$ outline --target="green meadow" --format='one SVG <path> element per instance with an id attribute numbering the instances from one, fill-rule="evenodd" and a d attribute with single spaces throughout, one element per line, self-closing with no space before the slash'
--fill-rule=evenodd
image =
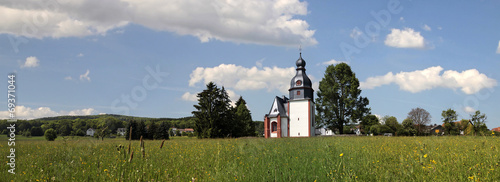
<path id="1" fill-rule="evenodd" d="M 145 140 L 144 145 L 144 157 L 138 140 L 130 142 L 122 138 L 98 140 L 91 138 L 60 138 L 51 142 L 36 138 L 18 138 L 15 149 L 16 161 L 15 175 L 7 172 L 10 167 L 6 165 L 1 166 L 0 181 L 172 181 L 328 181 L 500 181 L 500 138 L 493 136 L 470 137 L 464 136 L 440 137 L 364 137 L 325 137 L 266 139 L 260 138 L 214 139 L 178 138 L 166 140 L 161 149 L 162 141 Z M 1 136 L 0 151 L 6 164 L 9 147 L 6 136 Z M 131 159 L 128 149 L 129 143 L 134 154 Z"/>

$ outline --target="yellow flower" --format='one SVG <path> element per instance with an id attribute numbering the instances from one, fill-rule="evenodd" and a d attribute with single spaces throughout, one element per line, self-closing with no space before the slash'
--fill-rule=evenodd
<path id="1" fill-rule="evenodd" d="M 467 177 L 472 180 L 474 177 L 472 176 L 471 177 Z"/>
<path id="2" fill-rule="evenodd" d="M 342 153 L 338 156 L 342 157 L 343 155 L 343 153 Z"/>
<path id="3" fill-rule="evenodd" d="M 425 154 L 424 157 L 425 159 L 427 156 L 427 154 Z"/>
<path id="4" fill-rule="evenodd" d="M 108 170 L 109 169 L 105 169 L 104 172 L 107 172 Z"/>

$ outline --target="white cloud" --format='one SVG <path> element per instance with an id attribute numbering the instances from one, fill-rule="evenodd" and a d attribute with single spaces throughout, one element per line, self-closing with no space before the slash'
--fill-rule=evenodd
<path id="1" fill-rule="evenodd" d="M 367 78 L 365 82 L 360 82 L 360 87 L 363 89 L 372 89 L 376 87 L 393 83 L 399 85 L 400 89 L 414 93 L 435 88 L 441 87 L 443 88 L 458 89 L 467 94 L 474 94 L 485 88 L 491 88 L 497 86 L 497 81 L 491 78 L 488 78 L 485 74 L 479 73 L 479 71 L 475 69 L 471 69 L 460 72 L 452 70 L 447 70 L 442 73 L 443 69 L 440 65 L 422 70 L 418 70 L 411 72 L 402 72 L 395 74 L 391 72 L 387 73 L 386 75 Z"/>
<path id="2" fill-rule="evenodd" d="M 347 63 L 344 61 L 339 61 L 332 59 L 329 61 L 324 62 L 321 64 L 326 65 L 332 65 L 333 63 L 333 65 L 341 63 Z"/>
<path id="3" fill-rule="evenodd" d="M 35 1 L 27 1 L 8 0 L 0 3 L 0 17 L 4 17 L 0 24 L 0 33 L 36 38 L 50 37 L 54 38 L 67 37 L 82 37 L 92 35 L 104 35 L 111 30 L 120 34 L 121 30 L 115 30 L 130 24 L 137 24 L 155 30 L 173 32 L 180 35 L 189 35 L 197 37 L 201 42 L 207 42 L 211 40 L 229 41 L 239 43 L 248 43 L 283 46 L 307 46 L 317 44 L 314 34 L 316 30 L 310 30 L 307 22 L 296 17 L 308 15 L 307 2 L 302 2 L 298 0 L 256 0 L 252 1 L 194 0 L 171 1 L 157 0 L 138 1 L 134 0 L 112 0 L 102 1 L 88 0 L 66 1 L 50 1 L 42 3 Z"/>
<path id="4" fill-rule="evenodd" d="M 17 118 L 20 119 L 33 119 L 47 117 L 51 117 L 65 115 L 91 115 L 97 112 L 95 109 L 91 108 L 83 109 L 79 110 L 65 111 L 61 111 L 57 112 L 52 110 L 48 107 L 41 107 L 33 109 L 33 108 L 22 106 L 16 106 L 16 110 L 15 113 Z M 0 111 L 0 119 L 8 119 L 9 117 L 9 112 L 7 111 Z"/>
<path id="5" fill-rule="evenodd" d="M 426 24 L 423 26 L 423 29 L 426 31 L 431 31 L 432 30 L 431 27 Z"/>
<path id="6" fill-rule="evenodd" d="M 30 56 L 31 57 L 27 57 L 24 63 L 24 64 L 21 65 L 21 68 L 31 68 L 38 67 L 39 65 L 39 61 L 36 57 Z"/>
<path id="7" fill-rule="evenodd" d="M 197 93 L 194 93 L 186 92 L 181 96 L 182 100 L 191 101 L 197 101 L 198 97 L 197 99 Z"/>
<path id="8" fill-rule="evenodd" d="M 79 57 L 83 57 L 85 55 L 82 53 L 80 53 L 76 56 Z"/>
<path id="9" fill-rule="evenodd" d="M 499 42 L 496 53 L 499 54 L 500 54 L 500 40 Z"/>
<path id="10" fill-rule="evenodd" d="M 399 21 L 404 23 L 405 21 L 404 17 L 400 17 L 399 20 Z"/>
<path id="11" fill-rule="evenodd" d="M 256 67 L 248 68 L 231 64 L 223 64 L 210 68 L 197 67 L 190 75 L 189 86 L 194 87 L 196 84 L 201 82 L 207 84 L 212 81 L 219 86 L 223 86 L 227 89 L 228 88 L 238 90 L 255 90 L 266 89 L 269 91 L 278 90 L 284 93 L 288 93 L 289 83 L 290 85 L 290 79 L 294 76 L 296 71 L 294 67 L 285 68 L 271 67 L 264 67 L 260 69 Z M 314 79 L 310 76 L 311 79 Z"/>
<path id="12" fill-rule="evenodd" d="M 415 32 L 413 29 L 409 28 L 405 28 L 404 30 L 396 29 L 391 29 L 391 33 L 387 35 L 385 42 L 385 45 L 392 47 L 401 48 L 425 48 L 425 42 L 424 37 L 420 36 L 420 32 Z"/>
<path id="13" fill-rule="evenodd" d="M 88 76 L 90 72 L 87 68 L 87 70 L 86 73 L 85 73 L 81 75 L 80 74 L 80 79 L 81 81 L 85 81 L 86 80 L 90 82 L 91 80 L 89 76 Z"/>
<path id="14" fill-rule="evenodd" d="M 468 113 L 473 113 L 477 110 L 469 106 L 467 106 L 463 108 L 464 111 Z"/>
<path id="15" fill-rule="evenodd" d="M 74 79 L 70 76 L 68 76 L 63 79 L 67 80 L 71 80 Z"/>

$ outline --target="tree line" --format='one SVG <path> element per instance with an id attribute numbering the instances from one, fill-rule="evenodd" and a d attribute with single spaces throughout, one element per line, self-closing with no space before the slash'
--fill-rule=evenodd
<path id="1" fill-rule="evenodd" d="M 51 129 L 54 130 L 55 134 L 59 136 L 85 136 L 88 129 L 92 128 L 96 130 L 95 135 L 97 137 L 105 137 L 117 134 L 117 129 L 126 127 L 132 123 L 137 123 L 137 125 L 144 125 L 145 128 L 152 128 L 151 133 L 156 132 L 156 129 L 162 127 L 167 127 L 167 130 L 172 127 L 181 128 L 194 128 L 194 118 L 190 117 L 176 119 L 164 118 L 146 118 L 115 115 L 94 115 L 92 116 L 63 116 L 30 120 L 18 120 L 16 123 L 16 135 L 31 136 L 43 136 L 47 130 Z M 8 134 L 9 130 L 5 129 L 12 123 L 8 123 L 7 120 L 0 120 L 0 128 L 2 128 L 2 134 Z M 150 137 L 155 138 L 154 133 Z"/>
<path id="2" fill-rule="evenodd" d="M 376 116 L 371 114 L 371 108 L 368 107 L 369 102 L 368 98 L 361 96 L 361 91 L 359 81 L 349 65 L 345 63 L 340 63 L 335 65 L 329 65 L 326 69 L 324 76 L 320 82 L 316 100 L 316 128 L 326 128 L 341 134 L 354 132 L 356 125 L 364 133 L 371 133 L 375 134 L 390 133 L 409 136 L 418 135 L 427 135 L 432 134 L 428 131 L 436 126 L 430 126 L 431 116 L 426 110 L 418 107 L 411 110 L 405 119 L 400 124 L 394 116 L 386 116 L 379 120 Z M 455 111 L 451 109 L 447 109 L 442 112 L 443 126 L 443 130 L 434 130 L 434 134 L 438 134 L 435 131 L 449 135 L 459 135 L 461 130 L 465 135 L 487 134 L 491 134 L 485 124 L 487 117 L 478 110 L 468 118 L 457 121 L 458 116 Z"/>

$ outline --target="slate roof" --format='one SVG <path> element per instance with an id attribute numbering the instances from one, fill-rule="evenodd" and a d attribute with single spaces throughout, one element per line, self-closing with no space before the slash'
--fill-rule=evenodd
<path id="1" fill-rule="evenodd" d="M 281 98 L 277 96 L 276 96 L 272 106 L 269 112 L 268 116 L 271 117 L 276 117 L 279 115 L 283 117 L 287 117 L 287 113 L 286 111 L 285 104 L 288 103 L 288 98 L 285 97 Z"/>

